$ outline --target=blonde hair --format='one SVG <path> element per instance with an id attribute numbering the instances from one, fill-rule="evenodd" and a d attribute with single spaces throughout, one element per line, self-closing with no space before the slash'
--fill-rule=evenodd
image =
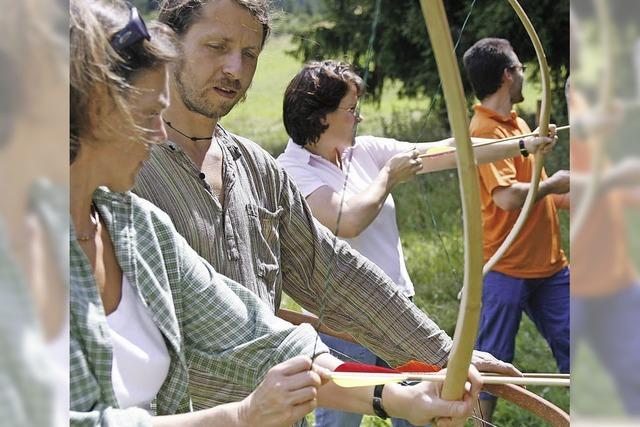
<path id="1" fill-rule="evenodd" d="M 111 100 L 127 125 L 139 131 L 144 131 L 135 124 L 126 97 L 133 89 L 131 82 L 138 72 L 151 69 L 174 61 L 178 55 L 178 49 L 172 31 L 166 26 L 155 21 L 149 25 L 150 40 L 144 40 L 132 50 L 130 55 L 122 55 L 113 49 L 110 42 L 115 33 L 124 27 L 128 21 L 128 9 L 124 3 L 119 0 L 112 1 L 108 4 L 91 0 L 70 0 L 70 161 L 73 162 L 80 147 L 80 136 L 91 136 L 93 132 L 89 115 L 89 107 L 97 93 L 105 93 Z M 138 131 L 131 137 L 140 138 Z"/>

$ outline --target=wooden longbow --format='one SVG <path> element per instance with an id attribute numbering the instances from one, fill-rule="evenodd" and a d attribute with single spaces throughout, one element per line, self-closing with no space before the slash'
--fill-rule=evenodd
<path id="1" fill-rule="evenodd" d="M 478 176 L 469 135 L 466 102 L 445 9 L 442 0 L 421 0 L 423 14 L 440 74 L 449 120 L 457 147 L 457 158 L 463 209 L 465 244 L 465 275 L 461 302 L 447 374 L 442 393 L 443 399 L 456 400 L 462 397 L 473 350 L 477 336 L 482 293 L 482 276 L 493 267 L 519 234 L 535 202 L 545 156 L 539 151 L 535 156 L 535 166 L 530 188 L 521 212 L 513 228 L 501 246 L 488 263 L 482 267 L 482 229 L 481 224 Z M 485 386 L 492 394 L 508 399 L 557 426 L 569 426 L 569 416 L 556 406 L 519 387 L 511 385 Z M 542 136 L 548 134 L 550 110 L 550 81 L 548 65 L 541 42 L 525 12 L 516 0 L 509 0 L 510 5 L 517 13 L 533 43 L 541 69 L 543 97 L 540 116 L 539 131 Z"/>

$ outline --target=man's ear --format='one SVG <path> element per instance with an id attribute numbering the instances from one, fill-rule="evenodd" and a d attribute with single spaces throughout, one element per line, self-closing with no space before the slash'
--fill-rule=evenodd
<path id="1" fill-rule="evenodd" d="M 503 70 L 502 81 L 502 83 L 511 82 L 513 81 L 513 76 L 508 67 Z"/>

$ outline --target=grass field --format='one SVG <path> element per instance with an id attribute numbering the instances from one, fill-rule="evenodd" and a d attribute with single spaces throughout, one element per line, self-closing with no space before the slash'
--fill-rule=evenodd
<path id="1" fill-rule="evenodd" d="M 462 262 L 463 250 L 461 212 L 455 173 L 442 172 L 425 176 L 399 187 L 394 193 L 397 207 L 397 216 L 408 268 L 416 289 L 416 303 L 452 336 L 459 304 L 456 297 L 461 285 L 463 269 Z M 262 55 L 247 101 L 233 110 L 221 123 L 228 129 L 255 140 L 275 156 L 281 152 L 288 140 L 281 120 L 284 88 L 303 64 L 285 53 L 291 46 L 291 40 L 284 36 L 271 39 Z M 398 99 L 394 86 L 386 87 L 381 104 L 364 103 L 362 109 L 365 120 L 359 128 L 358 134 L 371 134 L 410 140 L 418 138 L 427 140 L 445 136 L 442 124 L 436 124 L 432 117 L 427 128 L 422 124 L 429 99 Z M 530 320 L 524 317 L 518 338 L 515 363 L 521 370 L 529 372 L 555 372 L 556 366 L 550 351 Z M 533 426 L 542 425 L 541 421 L 511 405 L 500 402 L 493 421 L 500 426 Z M 544 388 L 532 389 L 565 409 L 569 408 L 569 394 L 567 390 Z M 526 85 L 524 113 L 533 114 L 537 88 L 535 84 Z M 374 417 L 365 417 L 362 426 L 376 426 L 389 425 Z M 567 216 L 563 214 L 562 225 L 566 248 L 568 233 Z M 285 304 L 295 309 L 295 303 L 286 298 Z"/>

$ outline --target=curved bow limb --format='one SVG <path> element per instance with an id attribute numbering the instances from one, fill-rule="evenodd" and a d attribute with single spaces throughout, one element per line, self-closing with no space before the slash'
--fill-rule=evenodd
<path id="1" fill-rule="evenodd" d="M 568 414 L 559 407 L 526 389 L 520 386 L 509 384 L 492 385 L 488 384 L 483 386 L 483 390 L 488 392 L 495 396 L 510 402 L 526 410 L 555 427 L 568 427 L 570 424 L 570 418 Z"/>
<path id="2" fill-rule="evenodd" d="M 482 228 L 480 210 L 479 183 L 476 165 L 469 133 L 469 125 L 466 100 L 446 14 L 442 0 L 421 0 L 422 10 L 441 78 L 444 97 L 446 102 L 449 120 L 457 147 L 457 161 L 464 221 L 465 261 L 464 289 L 455 331 L 453 345 L 447 367 L 447 375 L 443 386 L 442 397 L 448 400 L 457 400 L 462 398 L 478 330 L 482 290 Z"/>
<path id="3" fill-rule="evenodd" d="M 482 230 L 480 217 L 479 184 L 468 131 L 468 119 L 465 99 L 446 14 L 442 0 L 421 0 L 423 13 L 440 73 L 449 119 L 457 146 L 458 170 L 463 201 L 465 240 L 465 275 L 460 309 L 447 374 L 443 388 L 442 397 L 451 400 L 461 398 L 464 393 L 464 386 L 477 334 L 482 290 L 482 246 Z M 542 77 L 543 97 L 540 118 L 539 130 L 542 135 L 548 134 L 550 97 L 550 80 L 546 58 L 540 41 L 530 21 L 517 1 L 509 0 L 523 22 L 534 44 L 540 65 Z M 503 243 L 504 247 L 486 271 L 493 266 L 515 239 L 522 227 L 536 199 L 538 186 L 544 162 L 544 155 L 539 152 L 535 157 L 536 165 L 532 179 L 532 184 L 521 213 L 511 233 Z M 527 398 L 542 402 L 544 418 L 550 414 L 558 414 L 551 424 L 561 426 L 567 425 L 568 415 L 554 405 L 520 388 L 509 391 L 516 394 L 522 390 L 526 394 L 531 394 Z M 513 400 L 507 393 L 501 393 L 508 400 Z"/>
<path id="4" fill-rule="evenodd" d="M 510 4 L 517 14 L 524 26 L 533 44 L 538 59 L 542 82 L 542 97 L 539 126 L 539 135 L 548 135 L 550 112 L 550 94 L 551 96 L 550 75 L 548 65 L 542 44 L 532 24 L 521 5 L 515 0 L 509 0 Z M 536 201 L 539 183 L 544 165 L 545 155 L 539 150 L 534 157 L 534 169 L 529 190 L 520 213 L 513 227 L 501 245 L 483 267 L 483 275 L 486 275 L 491 270 L 507 251 L 516 239 L 524 226 L 533 207 Z"/>

